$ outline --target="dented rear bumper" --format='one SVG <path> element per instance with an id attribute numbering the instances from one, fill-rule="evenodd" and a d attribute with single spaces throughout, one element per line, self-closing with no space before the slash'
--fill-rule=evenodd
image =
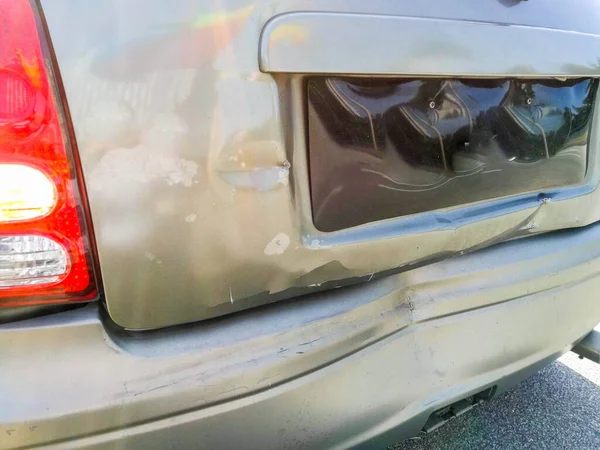
<path id="1" fill-rule="evenodd" d="M 600 225 L 516 240 L 456 258 L 349 288 L 338 289 L 195 325 L 152 332 L 127 332 L 116 328 L 95 304 L 70 312 L 0 326 L 0 345 L 4 349 L 0 374 L 0 447 L 8 449 L 54 444 L 51 448 L 196 448 L 200 442 L 204 448 L 342 448 L 365 445 L 383 446 L 419 432 L 433 411 L 494 386 L 498 394 L 569 349 L 600 321 Z"/>

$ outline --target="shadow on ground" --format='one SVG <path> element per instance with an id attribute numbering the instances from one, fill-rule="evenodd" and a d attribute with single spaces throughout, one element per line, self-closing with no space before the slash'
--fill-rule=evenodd
<path id="1" fill-rule="evenodd" d="M 486 449 L 600 449 L 600 366 L 586 360 L 582 361 L 570 353 L 505 394 L 467 413 L 428 435 L 392 446 L 389 450 L 442 449 L 447 450 Z"/>

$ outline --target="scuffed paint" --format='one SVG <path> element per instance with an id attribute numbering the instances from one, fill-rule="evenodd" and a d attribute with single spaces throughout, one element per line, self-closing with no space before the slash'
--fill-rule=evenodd
<path id="1" fill-rule="evenodd" d="M 181 145 L 188 128 L 182 120 L 175 114 L 160 113 L 154 117 L 147 128 L 140 129 L 138 133 L 132 133 L 130 129 L 130 135 L 139 135 L 138 141 L 130 147 L 119 147 L 105 150 L 100 160 L 95 166 L 89 177 L 89 185 L 91 190 L 102 192 L 113 189 L 136 189 L 132 184 L 147 183 L 157 180 L 163 180 L 170 186 L 180 184 L 189 188 L 196 180 L 199 170 L 199 164 L 195 161 L 178 156 L 177 152 Z M 86 144 L 101 147 L 106 144 L 101 140 L 96 140 L 107 126 L 107 121 L 99 121 L 95 126 L 87 125 L 85 138 L 90 139 Z M 124 135 L 124 131 L 119 129 L 116 123 L 108 122 L 112 131 L 104 139 L 114 138 L 118 139 Z M 113 103 L 112 107 L 122 120 L 128 120 L 125 108 L 118 103 Z M 111 106 L 105 104 L 103 108 L 110 110 Z M 113 117 L 114 121 L 118 122 L 119 118 Z"/>
<path id="2" fill-rule="evenodd" d="M 306 248 L 310 249 L 311 250 L 315 250 L 326 249 L 331 248 L 331 245 L 326 244 L 324 240 L 319 239 L 312 237 L 311 237 L 307 239 Z"/>
<path id="3" fill-rule="evenodd" d="M 145 258 L 152 262 L 156 263 L 158 265 L 162 265 L 163 263 L 163 261 L 156 256 L 157 255 L 151 252 L 145 252 L 144 254 Z"/>
<path id="4" fill-rule="evenodd" d="M 101 191 L 111 187 L 106 185 L 106 179 L 111 180 L 114 188 L 119 183 L 147 183 L 161 179 L 170 186 L 180 184 L 187 187 L 191 187 L 199 170 L 198 163 L 187 159 L 148 153 L 146 148 L 142 146 L 137 146 L 133 148 L 120 148 L 108 151 L 103 157 L 89 178 L 90 189 Z"/>
<path id="5" fill-rule="evenodd" d="M 286 159 L 281 144 L 272 140 L 265 141 L 257 140 L 239 144 L 235 144 L 222 150 L 215 162 L 217 172 L 222 180 L 235 188 L 248 189 L 254 189 L 260 191 L 268 191 L 280 187 L 288 186 L 291 163 Z"/>
<path id="6" fill-rule="evenodd" d="M 290 243 L 290 238 L 287 234 L 283 233 L 279 233 L 268 243 L 264 250 L 264 254 L 270 256 L 275 255 L 279 255 L 283 254 L 288 247 Z"/>
<path id="7" fill-rule="evenodd" d="M 113 320 L 126 328 L 153 328 L 201 320 L 296 295 L 300 286 L 307 292 L 360 280 L 376 282 L 379 273 L 411 268 L 520 236 L 592 222 L 599 214 L 592 198 L 570 199 L 555 197 L 533 218 L 537 202 L 527 204 L 520 200 L 504 205 L 505 211 L 468 207 L 467 214 L 445 211 L 372 224 L 335 233 L 321 233 L 313 227 L 308 180 L 304 93 L 305 77 L 288 74 L 261 73 L 258 63 L 261 30 L 274 15 L 296 10 L 295 2 L 253 3 L 254 9 L 240 8 L 240 0 L 225 0 L 220 7 L 226 14 L 211 16 L 216 7 L 207 1 L 172 2 L 162 14 L 138 14 L 142 0 L 87 2 L 84 9 L 69 10 L 67 0 L 46 1 L 48 20 L 70 110 L 90 205 L 108 307 Z M 283 46 L 311 38 L 303 28 L 280 28 L 272 40 Z M 391 2 L 376 0 L 353 5 L 353 12 L 389 13 Z M 392 11 L 407 16 L 411 2 L 395 2 Z M 533 222 L 538 228 L 523 231 L 522 227 Z M 79 25 L 87 20 L 94 22 L 93 28 Z M 116 13 L 123 27 L 114 27 Z M 310 9 L 323 10 L 317 1 Z M 326 9 L 348 9 L 329 4 Z M 131 308 L 131 297 L 141 299 Z M 74 47 L 73 35 L 81 37 Z M 131 278 L 144 281 L 132 285 Z"/>
<path id="8" fill-rule="evenodd" d="M 231 171 L 223 171 L 219 172 L 220 176 L 228 183 L 235 188 L 244 188 L 255 189 L 259 191 L 266 191 L 274 189 L 281 186 L 288 186 L 290 164 L 286 160 L 279 166 L 265 168 Z M 243 162 L 239 165 L 241 169 L 246 169 L 247 164 Z"/>
<path id="9" fill-rule="evenodd" d="M 278 169 L 278 176 L 277 183 L 278 183 L 284 186 L 287 186 L 289 181 L 289 174 L 291 165 L 286 159 Z"/>

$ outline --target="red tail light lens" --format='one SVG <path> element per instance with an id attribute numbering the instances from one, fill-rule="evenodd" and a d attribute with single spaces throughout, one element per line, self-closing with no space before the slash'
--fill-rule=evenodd
<path id="1" fill-rule="evenodd" d="M 82 187 L 78 182 L 76 160 L 65 125 L 66 121 L 53 73 L 45 33 L 35 5 L 29 0 L 0 0 L 0 306 L 17 306 L 91 300 L 97 295 L 85 209 L 82 203 Z"/>

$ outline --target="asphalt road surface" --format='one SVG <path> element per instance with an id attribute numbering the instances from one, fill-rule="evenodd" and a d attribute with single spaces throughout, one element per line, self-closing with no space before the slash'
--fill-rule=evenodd
<path id="1" fill-rule="evenodd" d="M 600 449 L 600 366 L 587 360 L 581 360 L 574 353 L 568 353 L 557 361 L 506 393 L 452 421 L 430 434 L 395 445 L 390 450 L 442 449 L 446 450 L 493 449 Z"/>

